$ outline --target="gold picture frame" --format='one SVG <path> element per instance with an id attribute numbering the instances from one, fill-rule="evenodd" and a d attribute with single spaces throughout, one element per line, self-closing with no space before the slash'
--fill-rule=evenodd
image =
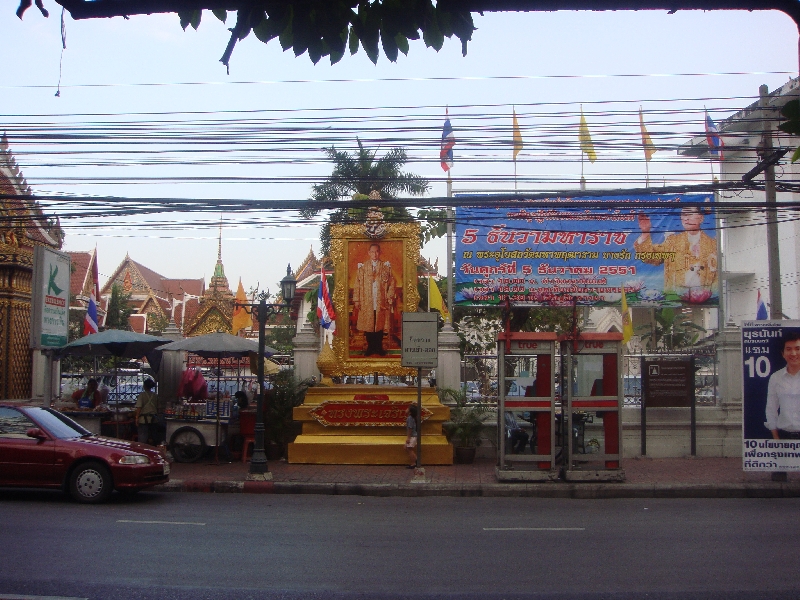
<path id="1" fill-rule="evenodd" d="M 385 233 L 379 238 L 369 237 L 364 224 L 331 225 L 331 256 L 334 266 L 335 287 L 332 298 L 337 317 L 337 328 L 333 343 L 335 362 L 330 374 L 335 376 L 348 375 L 366 375 L 374 373 L 389 375 L 413 375 L 414 369 L 401 367 L 400 344 L 403 312 L 417 312 L 420 299 L 417 286 L 417 267 L 420 255 L 418 223 L 393 223 L 383 226 Z M 362 307 L 353 299 L 363 295 L 356 290 L 364 288 L 364 275 L 359 276 L 359 270 L 369 265 L 374 254 L 378 254 L 382 271 L 382 285 L 391 291 L 384 295 L 392 297 L 389 311 L 373 305 L 373 326 L 364 327 L 359 315 Z M 378 245 L 378 252 L 371 250 L 373 245 Z"/>

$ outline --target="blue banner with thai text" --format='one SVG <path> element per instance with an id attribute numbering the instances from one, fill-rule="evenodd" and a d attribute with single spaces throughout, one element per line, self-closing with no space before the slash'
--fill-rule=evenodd
<path id="1" fill-rule="evenodd" d="M 756 320 L 742 322 L 743 428 L 743 471 L 800 471 L 800 321 L 778 320 Z"/>
<path id="2" fill-rule="evenodd" d="M 712 194 L 613 196 L 574 199 L 558 198 L 543 200 L 539 209 L 532 201 L 520 201 L 520 207 L 485 208 L 459 207 L 456 213 L 456 252 L 455 303 L 464 306 L 495 305 L 509 301 L 516 306 L 620 305 L 623 286 L 629 306 L 670 306 L 689 305 L 717 306 L 719 297 L 718 254 Z"/>

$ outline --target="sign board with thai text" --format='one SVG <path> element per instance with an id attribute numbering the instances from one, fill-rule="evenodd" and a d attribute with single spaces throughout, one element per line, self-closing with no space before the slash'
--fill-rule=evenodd
<path id="1" fill-rule="evenodd" d="M 719 297 L 718 253 L 712 194 L 668 195 L 647 195 L 580 198 L 552 198 L 541 201 L 542 209 L 520 197 L 520 207 L 458 207 L 456 217 L 456 260 L 455 303 L 464 306 L 492 306 L 508 301 L 517 306 L 620 305 L 623 286 L 628 306 L 652 307 L 689 305 L 717 306 Z M 578 201 L 582 208 L 574 208 Z"/>
<path id="2" fill-rule="evenodd" d="M 681 407 L 691 407 L 694 390 L 694 371 L 692 357 L 660 358 L 644 358 L 643 363 L 643 369 L 642 374 L 646 408 Z"/>
<path id="3" fill-rule="evenodd" d="M 743 471 L 800 471 L 800 321 L 779 320 L 743 321 L 742 328 L 743 421 Z"/>
<path id="4" fill-rule="evenodd" d="M 402 346 L 401 365 L 405 367 L 426 368 L 434 368 L 438 366 L 438 313 L 426 313 L 404 312 L 402 324 Z"/>
<path id="5" fill-rule="evenodd" d="M 68 344 L 69 303 L 71 260 L 70 255 L 37 245 L 34 249 L 34 260 L 32 284 L 32 300 L 30 346 L 35 349 L 44 349 L 61 347 Z"/>

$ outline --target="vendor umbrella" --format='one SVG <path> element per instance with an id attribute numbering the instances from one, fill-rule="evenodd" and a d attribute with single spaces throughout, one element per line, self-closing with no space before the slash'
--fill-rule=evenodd
<path id="1" fill-rule="evenodd" d="M 102 332 L 88 335 L 78 339 L 58 349 L 56 353 L 60 356 L 112 356 L 126 358 L 140 358 L 158 347 L 171 342 L 172 340 L 129 331 L 110 329 Z"/>
<path id="2" fill-rule="evenodd" d="M 131 358 L 138 359 L 153 351 L 157 347 L 167 344 L 172 340 L 124 330 L 110 329 L 102 332 L 88 335 L 78 339 L 58 349 L 55 354 L 60 358 L 64 356 L 114 356 L 114 380 L 118 382 L 118 358 Z M 119 438 L 119 421 L 117 417 L 116 422 L 116 434 Z M 119 399 L 118 397 L 114 412 L 118 415 Z"/>
<path id="3" fill-rule="evenodd" d="M 216 411 L 217 417 L 216 430 L 215 461 L 218 463 L 220 413 L 219 409 L 221 358 L 243 357 L 258 353 L 258 344 L 251 340 L 222 332 L 217 332 L 176 341 L 158 348 L 158 352 L 167 351 L 186 351 L 205 358 L 217 358 L 217 380 Z M 274 349 L 265 346 L 264 356 L 271 356 L 278 352 Z"/>
<path id="4" fill-rule="evenodd" d="M 225 358 L 246 356 L 252 353 L 258 354 L 258 345 L 255 341 L 222 332 L 208 334 L 182 339 L 158 348 L 159 351 L 172 350 L 178 350 L 191 352 L 205 358 Z M 278 352 L 274 349 L 265 346 L 265 356 L 270 356 Z"/>

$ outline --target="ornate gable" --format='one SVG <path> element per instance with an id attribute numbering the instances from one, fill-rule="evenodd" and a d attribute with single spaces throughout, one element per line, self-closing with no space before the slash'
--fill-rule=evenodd
<path id="1" fill-rule="evenodd" d="M 185 337 L 191 337 L 210 333 L 221 332 L 230 333 L 232 328 L 232 302 L 228 311 L 215 303 L 206 303 L 201 309 L 194 321 L 188 326 L 184 332 Z"/>
<path id="2" fill-rule="evenodd" d="M 154 291 L 150 284 L 142 274 L 139 268 L 140 265 L 127 256 L 125 258 L 105 284 L 101 291 L 101 296 L 109 295 L 114 284 L 117 283 L 121 285 L 125 293 L 129 293 L 142 299 L 151 295 Z"/>

